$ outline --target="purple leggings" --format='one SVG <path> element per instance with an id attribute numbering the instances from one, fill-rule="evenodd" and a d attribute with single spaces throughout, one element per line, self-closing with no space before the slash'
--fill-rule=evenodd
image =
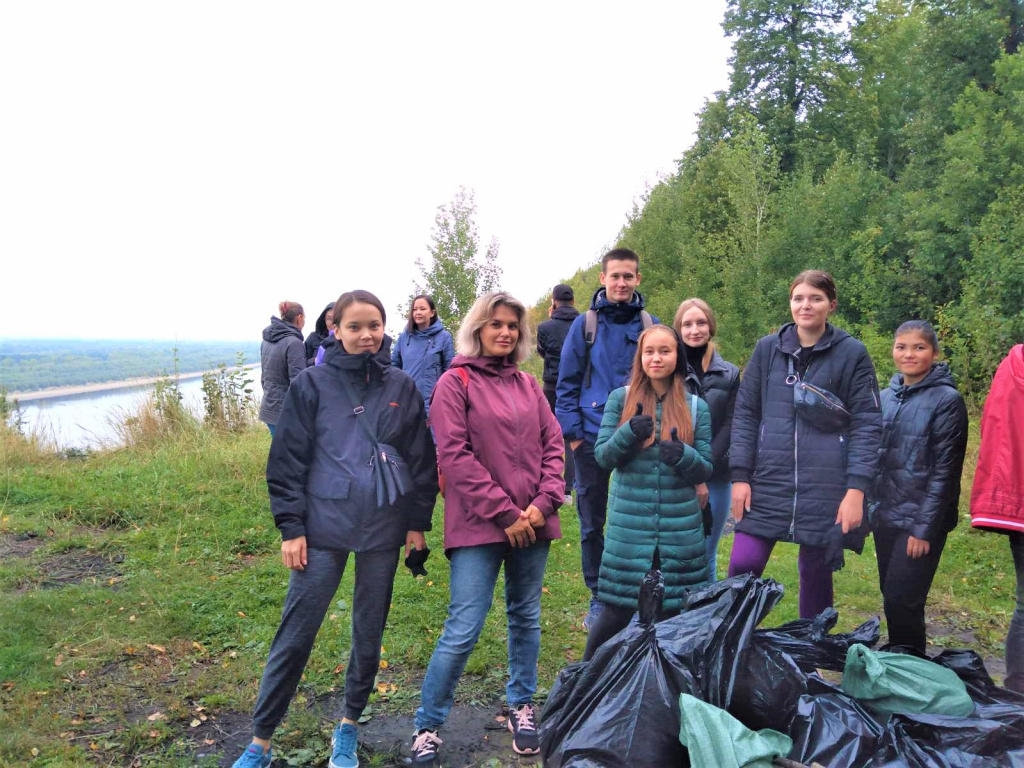
<path id="1" fill-rule="evenodd" d="M 833 589 L 832 570 L 824 563 L 825 548 L 806 545 L 800 545 L 798 559 L 799 583 L 799 618 L 814 618 L 823 610 L 833 605 Z M 736 531 L 728 571 L 728 577 L 751 572 L 758 577 L 762 575 L 775 545 L 775 541 Z"/>

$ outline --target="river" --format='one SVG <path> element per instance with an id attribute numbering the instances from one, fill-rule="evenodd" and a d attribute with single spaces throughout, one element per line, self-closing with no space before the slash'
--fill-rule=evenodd
<path id="1" fill-rule="evenodd" d="M 154 388 L 153 384 L 129 386 L 102 391 L 29 400 L 20 404 L 25 434 L 36 434 L 49 446 L 59 450 L 74 449 L 92 449 L 115 446 L 120 442 L 114 425 L 139 409 Z M 197 416 L 203 413 L 202 378 L 191 378 L 179 382 L 184 404 Z M 261 395 L 260 370 L 256 367 L 247 371 L 257 398 Z"/>

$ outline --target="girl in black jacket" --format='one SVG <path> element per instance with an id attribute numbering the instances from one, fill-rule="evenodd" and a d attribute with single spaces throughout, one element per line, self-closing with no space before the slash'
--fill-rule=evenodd
<path id="1" fill-rule="evenodd" d="M 878 477 L 869 495 L 871 524 L 874 533 L 880 586 L 883 596 L 890 644 L 910 646 L 925 652 L 925 603 L 948 533 L 957 525 L 961 475 L 967 444 L 968 417 L 964 401 L 957 390 L 947 364 L 935 362 L 939 354 L 938 339 L 930 323 L 910 320 L 897 329 L 892 356 L 899 371 L 881 394 L 884 431 Z"/>
<path id="2" fill-rule="evenodd" d="M 731 438 L 732 515 L 737 522 L 728 576 L 749 572 L 761 576 L 776 541 L 799 543 L 800 618 L 812 618 L 833 604 L 832 564 L 826 556 L 829 542 L 861 525 L 865 494 L 875 476 L 881 437 L 881 419 L 877 381 L 873 365 L 863 344 L 826 321 L 837 305 L 836 285 L 829 274 L 811 269 L 798 275 L 790 286 L 790 309 L 794 322 L 759 340 L 748 363 L 737 395 Z M 839 397 L 848 418 L 831 420 L 819 410 L 797 412 L 796 398 L 813 388 Z"/>
<path id="3" fill-rule="evenodd" d="M 702 510 L 710 504 L 711 525 L 706 538 L 706 552 L 708 559 L 710 581 L 717 579 L 717 549 L 731 505 L 731 484 L 729 480 L 728 456 L 733 415 L 740 378 L 739 367 L 721 358 L 713 340 L 717 331 L 716 317 L 710 306 L 700 298 L 690 298 L 683 301 L 677 309 L 673 326 L 683 341 L 687 362 L 686 384 L 689 391 L 705 400 L 710 408 L 712 431 L 712 447 L 714 472 L 707 482 L 696 486 L 698 501 Z"/>
<path id="4" fill-rule="evenodd" d="M 269 456 L 266 473 L 272 513 L 282 536 L 283 563 L 292 571 L 281 623 L 271 647 L 254 713 L 254 739 L 233 768 L 265 768 L 271 763 L 270 738 L 284 715 L 304 669 L 315 638 L 344 573 L 350 552 L 354 554 L 356 571 L 352 609 L 352 646 L 346 673 L 343 719 L 335 730 L 330 768 L 353 768 L 358 765 L 356 724 L 365 707 L 376 675 L 400 549 L 425 550 L 424 531 L 430 530 L 437 485 L 435 450 L 427 425 L 423 400 L 410 376 L 390 366 L 390 340 L 384 334 L 385 312 L 378 298 L 364 290 L 342 294 L 334 306 L 335 338 L 328 343 L 324 365 L 303 369 L 288 390 Z M 378 492 L 377 482 L 384 473 L 370 464 L 389 446 L 399 455 L 388 460 L 407 465 L 408 492 L 397 498 Z"/>

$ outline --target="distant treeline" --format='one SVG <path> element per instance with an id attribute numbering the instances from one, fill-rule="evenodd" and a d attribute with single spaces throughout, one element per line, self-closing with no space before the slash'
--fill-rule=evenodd
<path id="1" fill-rule="evenodd" d="M 182 373 L 209 370 L 221 363 L 235 364 L 239 352 L 244 354 L 246 363 L 259 362 L 259 345 L 252 342 L 224 342 L 122 341 L 114 340 L 92 341 L 49 339 L 0 340 L 0 385 L 11 391 L 30 391 L 52 387 L 75 386 L 170 374 L 176 370 Z"/>

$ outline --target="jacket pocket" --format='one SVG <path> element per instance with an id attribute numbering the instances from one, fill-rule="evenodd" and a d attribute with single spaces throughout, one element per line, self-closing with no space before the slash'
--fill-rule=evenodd
<path id="1" fill-rule="evenodd" d="M 345 499 L 349 497 L 351 482 L 349 478 L 343 476 L 323 473 L 311 473 L 308 480 L 308 488 L 311 495 L 326 499 Z"/>

